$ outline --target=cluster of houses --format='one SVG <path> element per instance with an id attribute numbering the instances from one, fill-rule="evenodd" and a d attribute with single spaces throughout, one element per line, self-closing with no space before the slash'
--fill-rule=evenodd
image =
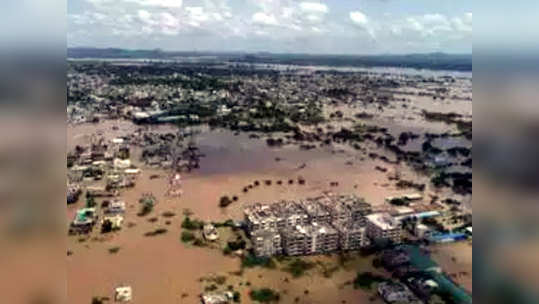
<path id="1" fill-rule="evenodd" d="M 126 209 L 125 201 L 115 199 L 111 201 L 104 201 L 104 208 L 101 222 L 99 222 L 99 216 L 96 207 L 87 207 L 78 209 L 74 218 L 69 228 L 69 234 L 75 235 L 78 234 L 86 234 L 91 232 L 97 224 L 101 224 L 101 232 L 108 232 L 121 229 L 124 219 L 123 215 Z"/>
<path id="2" fill-rule="evenodd" d="M 369 245 L 372 239 L 385 238 L 397 243 L 401 241 L 401 224 L 387 213 L 373 213 L 370 204 L 366 203 L 363 199 L 353 195 L 341 195 L 339 196 L 324 196 L 296 201 L 282 201 L 267 205 L 255 204 L 247 207 L 244 211 L 246 227 L 251 239 L 255 255 L 260 256 L 287 255 L 295 256 L 327 253 L 339 250 L 356 250 Z"/>
<path id="3" fill-rule="evenodd" d="M 384 250 L 380 256 L 381 265 L 388 271 L 392 273 L 392 277 L 396 280 L 382 282 L 378 284 L 377 289 L 380 296 L 388 303 L 428 303 L 432 296 L 438 292 L 440 287 L 432 273 L 438 274 L 441 270 L 437 267 L 431 267 L 427 269 L 420 270 L 412 266 L 410 252 L 398 245 L 396 248 Z"/>
<path id="4" fill-rule="evenodd" d="M 121 189 L 134 186 L 137 177 L 140 173 L 140 169 L 136 168 L 130 161 L 130 146 L 121 138 L 115 138 L 109 141 L 105 140 L 103 136 L 93 134 L 90 145 L 84 147 L 78 146 L 68 154 L 68 163 L 69 169 L 68 173 L 67 204 L 76 202 L 83 191 L 82 185 L 86 185 L 86 207 L 78 210 L 69 228 L 69 234 L 85 234 L 91 232 L 97 223 L 99 217 L 96 208 L 95 198 L 105 198 L 101 206 L 103 215 L 100 223 L 103 231 L 110 231 L 120 229 L 124 220 L 123 215 L 126 207 L 125 203 L 117 198 Z"/>
<path id="5" fill-rule="evenodd" d="M 71 183 L 105 181 L 105 187 L 107 191 L 129 187 L 135 186 L 135 179 L 140 173 L 140 169 L 136 168 L 131 162 L 130 157 L 130 146 L 121 138 L 115 138 L 110 141 L 105 140 L 103 136 L 93 135 L 89 146 L 78 146 L 66 156 L 69 169 L 68 174 Z M 106 193 L 100 193 L 97 191 L 99 195 L 106 195 Z"/>

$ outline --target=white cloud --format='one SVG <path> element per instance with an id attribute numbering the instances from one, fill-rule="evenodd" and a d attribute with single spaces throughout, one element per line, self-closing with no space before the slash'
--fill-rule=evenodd
<path id="1" fill-rule="evenodd" d="M 252 19 L 253 23 L 263 25 L 272 25 L 274 26 L 278 24 L 276 19 L 274 15 L 270 14 L 267 14 L 263 12 L 256 12 L 252 17 Z"/>
<path id="2" fill-rule="evenodd" d="M 424 29 L 424 27 L 422 23 L 415 18 L 414 17 L 410 17 L 406 19 L 407 25 L 407 27 L 415 31 L 422 32 Z"/>
<path id="3" fill-rule="evenodd" d="M 359 11 L 353 11 L 349 13 L 349 16 L 353 23 L 354 23 L 361 26 L 365 26 L 369 23 L 368 19 L 366 15 Z"/>
<path id="4" fill-rule="evenodd" d="M 165 27 L 172 28 L 177 28 L 179 25 L 179 20 L 168 12 L 164 12 L 159 16 L 161 17 L 160 24 Z"/>
<path id="5" fill-rule="evenodd" d="M 423 20 L 425 24 L 440 25 L 446 25 L 449 23 L 446 16 L 439 14 L 426 14 L 423 16 Z"/>
<path id="6" fill-rule="evenodd" d="M 301 2 L 299 6 L 302 11 L 309 12 L 322 13 L 324 14 L 328 12 L 328 8 L 325 4 L 312 2 Z"/>
<path id="7" fill-rule="evenodd" d="M 368 17 L 363 13 L 359 11 L 353 11 L 349 13 L 349 17 L 352 22 L 353 23 L 359 28 L 367 33 L 374 40 L 376 36 L 373 28 L 370 22 Z"/>
<path id="8" fill-rule="evenodd" d="M 452 25 L 457 31 L 464 32 L 472 32 L 472 27 L 471 23 L 468 23 L 467 20 L 464 19 L 464 20 L 458 17 L 456 17 L 452 19 Z"/>
<path id="9" fill-rule="evenodd" d="M 186 7 L 186 11 L 188 16 L 187 19 L 188 19 L 188 23 L 193 26 L 198 27 L 203 23 L 209 20 L 209 15 L 205 12 L 203 7 L 198 6 L 196 7 Z"/>
<path id="10" fill-rule="evenodd" d="M 157 23 L 152 19 L 152 14 L 146 10 L 138 10 L 137 15 L 139 20 L 145 24 L 150 25 Z"/>
<path id="11" fill-rule="evenodd" d="M 197 39 L 187 35 L 205 33 L 201 37 L 201 44 L 221 50 L 222 44 L 213 45 L 207 37 L 214 35 L 216 41 L 222 41 L 225 37 L 235 49 L 254 45 L 258 49 L 276 50 L 280 45 L 294 51 L 296 46 L 300 49 L 310 51 L 309 44 L 320 45 L 322 49 L 329 52 L 353 51 L 360 47 L 393 51 L 413 48 L 417 50 L 435 45 L 455 47 L 470 43 L 472 28 L 472 12 L 450 15 L 444 11 L 426 12 L 413 15 L 401 14 L 394 12 L 390 15 L 375 11 L 370 15 L 369 11 L 357 10 L 349 11 L 340 16 L 328 14 L 332 10 L 337 11 L 341 1 L 307 0 L 244 0 L 243 5 L 230 7 L 232 0 L 80 0 L 92 5 L 84 6 L 85 11 L 69 13 L 68 18 L 70 41 L 75 37 L 77 44 L 87 38 L 90 44 L 95 40 L 97 45 L 120 44 L 124 42 L 144 46 L 149 45 L 150 38 L 163 43 L 164 48 L 184 47 L 183 41 Z M 87 32 L 84 39 L 72 33 Z M 111 38 L 113 33 L 130 40 Z"/>
<path id="12" fill-rule="evenodd" d="M 465 14 L 465 18 L 466 22 L 472 23 L 472 13 L 470 12 L 466 13 Z"/>
<path id="13" fill-rule="evenodd" d="M 181 8 L 183 3 L 182 0 L 125 0 L 123 1 L 136 3 L 142 6 L 150 6 L 166 8 Z M 96 0 L 99 1 L 105 1 L 103 0 Z"/>

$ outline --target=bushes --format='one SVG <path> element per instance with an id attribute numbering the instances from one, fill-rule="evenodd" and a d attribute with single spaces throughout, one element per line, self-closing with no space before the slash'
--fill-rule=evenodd
<path id="1" fill-rule="evenodd" d="M 199 247 L 205 247 L 206 245 L 206 243 L 200 238 L 195 238 L 193 242 L 193 245 Z"/>
<path id="2" fill-rule="evenodd" d="M 87 196 L 86 199 L 86 207 L 88 208 L 92 208 L 96 206 L 97 205 L 95 201 L 95 198 L 92 196 Z"/>
<path id="3" fill-rule="evenodd" d="M 385 278 L 381 277 L 382 276 L 375 275 L 369 272 L 365 272 L 363 273 L 358 273 L 354 281 L 354 288 L 370 289 L 373 283 L 381 282 L 385 281 Z"/>
<path id="4" fill-rule="evenodd" d="M 230 219 L 220 223 L 219 222 L 215 223 L 211 223 L 217 228 L 224 227 L 234 227 L 234 221 Z"/>
<path id="5" fill-rule="evenodd" d="M 143 204 L 140 211 L 137 215 L 140 216 L 144 216 L 150 213 L 153 209 L 153 204 Z"/>
<path id="6" fill-rule="evenodd" d="M 116 254 L 120 249 L 120 247 L 111 247 L 113 248 L 109 248 L 108 250 L 110 254 Z"/>
<path id="7" fill-rule="evenodd" d="M 246 245 L 246 242 L 242 239 L 241 238 L 235 241 L 230 241 L 227 243 L 227 247 L 232 251 L 241 250 L 245 249 Z"/>
<path id="8" fill-rule="evenodd" d="M 284 270 L 290 273 L 294 277 L 300 277 L 305 274 L 305 272 L 313 268 L 315 265 L 314 263 L 308 262 L 301 259 L 294 259 Z"/>
<path id="9" fill-rule="evenodd" d="M 275 263 L 272 258 L 264 257 L 257 257 L 251 254 L 248 254 L 243 258 L 242 263 L 242 267 L 250 268 L 259 266 L 272 269 L 276 267 Z"/>
<path id="10" fill-rule="evenodd" d="M 155 236 L 166 233 L 167 231 L 168 233 L 168 230 L 163 228 L 158 228 L 160 229 L 156 229 L 156 230 L 145 233 L 144 235 L 148 237 Z"/>
<path id="11" fill-rule="evenodd" d="M 105 219 L 101 227 L 101 233 L 108 233 L 112 231 L 113 225 L 111 221 L 107 219 L 106 221 Z"/>
<path id="12" fill-rule="evenodd" d="M 138 216 L 144 216 L 150 213 L 153 209 L 155 202 L 155 197 L 152 195 L 144 195 L 139 201 L 140 205 L 141 203 L 142 205 L 140 212 L 139 211 Z"/>
<path id="13" fill-rule="evenodd" d="M 274 302 L 278 302 L 280 300 L 280 296 L 279 293 L 268 288 L 261 288 L 263 289 L 253 290 L 250 292 L 250 296 L 252 300 L 264 303 Z"/>
<path id="14" fill-rule="evenodd" d="M 182 221 L 181 227 L 188 230 L 199 230 L 203 228 L 204 224 L 204 222 L 199 220 L 192 220 L 188 217 L 186 217 L 183 222 Z"/>
<path id="15" fill-rule="evenodd" d="M 181 238 L 182 242 L 187 243 L 193 241 L 195 239 L 195 235 L 192 233 L 188 231 L 183 231 L 181 235 Z"/>
<path id="16" fill-rule="evenodd" d="M 108 298 L 102 297 L 93 297 L 91 303 L 92 304 L 104 304 L 106 300 L 107 302 L 108 300 Z"/>
<path id="17" fill-rule="evenodd" d="M 404 198 L 394 198 L 390 200 L 389 203 L 396 206 L 408 206 L 410 201 Z"/>
<path id="18" fill-rule="evenodd" d="M 173 212 L 167 211 L 163 213 L 162 216 L 167 218 L 174 217 L 175 215 L 175 213 Z"/>
<path id="19" fill-rule="evenodd" d="M 224 208 L 231 204 L 233 201 L 227 196 L 222 196 L 219 202 L 219 206 L 222 208 Z"/>
<path id="20" fill-rule="evenodd" d="M 233 301 L 236 303 L 240 303 L 241 301 L 241 294 L 239 292 L 235 291 L 233 294 Z"/>

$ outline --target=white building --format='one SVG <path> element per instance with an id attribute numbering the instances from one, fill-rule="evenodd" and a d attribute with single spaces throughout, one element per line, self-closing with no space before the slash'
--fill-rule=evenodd
<path id="1" fill-rule="evenodd" d="M 367 236 L 373 240 L 380 239 L 385 239 L 390 240 L 395 243 L 401 243 L 402 229 L 399 221 L 393 218 L 390 214 L 386 213 L 374 213 L 366 216 L 367 220 Z"/>
<path id="2" fill-rule="evenodd" d="M 251 238 L 254 252 L 256 256 L 260 256 L 269 257 L 275 255 L 279 255 L 283 253 L 282 245 L 281 234 L 273 228 L 268 230 L 259 230 L 252 233 Z"/>

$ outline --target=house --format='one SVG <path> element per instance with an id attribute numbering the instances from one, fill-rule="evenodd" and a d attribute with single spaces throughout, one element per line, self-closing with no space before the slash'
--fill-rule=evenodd
<path id="1" fill-rule="evenodd" d="M 115 196 L 117 195 L 117 191 L 109 191 L 103 186 L 90 186 L 88 187 L 87 188 L 87 194 L 88 196 L 99 197 L 108 197 Z"/>
<path id="2" fill-rule="evenodd" d="M 387 250 L 382 253 L 381 259 L 382 263 L 386 268 L 391 269 L 407 264 L 410 262 L 410 257 L 408 253 L 404 250 L 400 250 L 396 249 L 398 250 Z"/>
<path id="3" fill-rule="evenodd" d="M 230 303 L 230 302 L 233 298 L 233 293 L 231 292 L 225 292 L 223 293 L 214 293 L 204 294 L 201 296 L 203 304 L 225 304 Z"/>
<path id="4" fill-rule="evenodd" d="M 109 216 L 105 216 L 102 222 L 102 225 L 104 225 L 108 222 L 110 223 L 110 227 L 112 230 L 116 230 L 121 228 L 122 225 L 124 220 L 123 216 L 116 214 L 117 215 Z"/>
<path id="5" fill-rule="evenodd" d="M 80 186 L 76 184 L 68 184 L 67 187 L 67 204 L 75 203 L 78 199 L 82 191 L 81 190 Z"/>
<path id="6" fill-rule="evenodd" d="M 470 226 L 465 229 L 467 236 L 468 234 L 471 238 L 472 236 L 472 226 Z"/>
<path id="7" fill-rule="evenodd" d="M 206 240 L 210 241 L 214 241 L 218 239 L 219 237 L 218 233 L 216 229 L 212 224 L 208 223 L 209 224 L 205 224 L 203 228 L 203 235 Z"/>
<path id="8" fill-rule="evenodd" d="M 439 285 L 434 280 L 420 276 L 418 277 L 412 276 L 407 278 L 405 282 L 412 291 L 418 296 L 423 299 L 429 299 L 431 295 L 434 291 L 438 289 Z"/>
<path id="9" fill-rule="evenodd" d="M 126 205 L 124 201 L 115 200 L 111 202 L 106 210 L 106 213 L 111 214 L 122 214 L 125 212 L 126 206 L 125 208 Z"/>
<path id="10" fill-rule="evenodd" d="M 401 283 L 391 282 L 383 282 L 378 285 L 378 292 L 385 301 L 389 303 L 421 303 L 419 299 L 410 291 L 407 286 Z"/>
<path id="11" fill-rule="evenodd" d="M 132 288 L 129 286 L 120 286 L 115 289 L 115 301 L 118 302 L 128 302 L 132 300 Z"/>
<path id="12" fill-rule="evenodd" d="M 88 233 L 92 230 L 94 225 L 97 218 L 96 209 L 94 208 L 82 208 L 77 211 L 75 217 L 70 226 L 69 230 L 69 234 L 83 234 Z"/>
<path id="13" fill-rule="evenodd" d="M 131 165 L 131 161 L 128 159 L 123 160 L 119 158 L 115 158 L 113 162 L 113 165 L 115 169 L 126 169 L 130 167 Z"/>
<path id="14" fill-rule="evenodd" d="M 418 237 L 419 238 L 425 238 L 431 235 L 432 233 L 431 229 L 428 226 L 421 223 L 417 223 L 415 226 L 414 233 L 414 235 Z"/>

